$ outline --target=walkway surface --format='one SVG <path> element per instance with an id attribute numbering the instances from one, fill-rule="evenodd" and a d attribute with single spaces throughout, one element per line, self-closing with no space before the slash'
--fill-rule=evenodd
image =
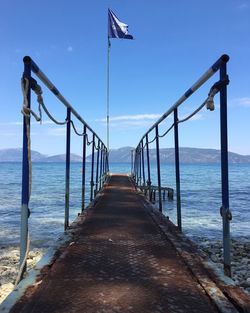
<path id="1" fill-rule="evenodd" d="M 13 308 L 10 312 L 27 313 L 74 313 L 97 313 L 134 312 L 139 313 L 180 312 L 195 313 L 218 312 L 170 243 L 162 234 L 159 228 L 148 213 L 130 181 L 128 176 L 122 175 L 112 175 L 102 194 L 96 204 L 89 218 L 84 221 L 74 236 L 74 241 L 69 244 L 61 255 L 49 270 L 36 290 L 31 296 L 27 296 Z"/>

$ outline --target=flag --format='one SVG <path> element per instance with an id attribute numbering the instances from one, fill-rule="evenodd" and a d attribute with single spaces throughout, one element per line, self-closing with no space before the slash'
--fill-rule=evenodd
<path id="1" fill-rule="evenodd" d="M 130 39 L 133 39 L 133 36 L 128 33 L 128 25 L 124 23 L 119 20 L 111 9 L 108 9 L 108 38 Z"/>

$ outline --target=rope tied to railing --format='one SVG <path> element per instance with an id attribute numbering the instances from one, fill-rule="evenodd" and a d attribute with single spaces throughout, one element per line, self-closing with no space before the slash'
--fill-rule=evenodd
<path id="1" fill-rule="evenodd" d="M 65 125 L 69 122 L 68 121 L 66 118 L 65 121 L 59 121 L 54 118 L 50 113 L 44 103 L 42 95 L 42 89 L 33 78 L 32 82 L 34 82 L 31 86 L 32 90 L 34 91 L 37 96 L 37 102 L 39 103 L 39 107 L 42 107 L 45 112 L 51 121 L 52 120 L 55 124 L 60 125 Z"/>
<path id="2" fill-rule="evenodd" d="M 41 121 L 41 109 L 39 104 L 39 116 L 32 110 L 28 107 L 28 101 L 27 96 L 29 85 L 29 80 L 26 78 L 22 78 L 21 80 L 21 84 L 23 96 L 23 106 L 21 112 L 24 116 L 29 117 L 30 117 L 30 114 L 34 116 L 34 117 L 38 122 Z"/>
<path id="3" fill-rule="evenodd" d="M 211 88 L 208 94 L 208 96 L 202 104 L 188 116 L 182 119 L 177 121 L 177 125 L 178 124 L 182 123 L 190 119 L 195 115 L 196 115 L 205 105 L 208 110 L 212 111 L 215 109 L 214 102 L 214 97 L 220 90 L 223 86 L 229 84 L 229 79 L 227 78 L 228 79 L 221 80 L 215 83 Z M 173 123 L 166 132 L 161 135 L 159 135 L 160 138 L 164 137 L 174 126 L 174 123 Z"/>
<path id="4" fill-rule="evenodd" d="M 32 171 L 31 150 L 30 125 L 30 114 L 31 114 L 35 117 L 37 121 L 39 121 L 39 117 L 28 107 L 28 97 L 29 85 L 29 81 L 26 77 L 21 80 L 21 84 L 23 96 L 23 106 L 21 112 L 23 115 L 26 128 L 27 139 L 28 161 L 28 166 L 29 180 L 28 184 L 29 186 L 28 201 L 29 201 L 31 193 L 32 185 Z M 29 228 L 27 231 L 27 236 L 26 251 L 23 260 L 21 264 L 15 281 L 14 288 L 18 285 L 25 270 L 25 268 L 30 248 L 30 239 Z M 28 219 L 30 215 L 30 212 L 31 214 L 29 207 L 28 209 Z"/>
<path id="5" fill-rule="evenodd" d="M 33 111 L 29 110 L 36 119 L 36 120 L 41 122 L 42 121 L 42 117 L 41 108 L 42 107 L 45 112 L 50 119 L 51 120 L 56 124 L 59 125 L 64 125 L 70 122 L 75 133 L 77 135 L 82 137 L 83 136 L 87 136 L 87 144 L 89 145 L 93 143 L 93 141 L 89 142 L 87 133 L 84 131 L 81 133 L 77 130 L 75 125 L 73 121 L 65 119 L 66 120 L 62 122 L 57 120 L 52 116 L 44 103 L 44 101 L 42 95 L 42 89 L 40 85 L 38 84 L 37 84 L 36 80 L 32 78 L 31 81 L 31 88 L 35 93 L 37 96 L 37 101 L 39 104 L 39 110 L 40 116 L 38 117 Z M 97 150 L 101 150 L 101 148 L 98 148 L 95 143 L 95 149 Z"/>
<path id="6" fill-rule="evenodd" d="M 215 83 L 211 88 L 209 92 L 207 101 L 206 105 L 207 109 L 211 110 L 212 112 L 214 109 L 214 98 L 215 94 L 219 92 L 221 89 L 223 87 L 229 84 L 229 79 L 227 74 L 226 77 L 223 79 Z"/>

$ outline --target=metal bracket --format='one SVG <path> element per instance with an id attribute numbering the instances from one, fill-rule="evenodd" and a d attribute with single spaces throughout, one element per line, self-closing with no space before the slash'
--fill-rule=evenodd
<path id="1" fill-rule="evenodd" d="M 226 211 L 222 205 L 220 208 L 220 214 L 223 218 L 223 216 L 226 217 L 230 222 L 232 219 L 232 214 L 230 210 L 231 209 L 226 209 Z"/>

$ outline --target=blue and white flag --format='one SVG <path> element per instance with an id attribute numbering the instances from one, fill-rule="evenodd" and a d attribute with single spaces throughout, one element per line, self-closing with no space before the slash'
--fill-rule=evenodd
<path id="1" fill-rule="evenodd" d="M 112 10 L 108 9 L 108 38 L 130 39 L 133 39 L 133 36 L 128 33 L 128 25 L 120 21 L 116 16 Z"/>

